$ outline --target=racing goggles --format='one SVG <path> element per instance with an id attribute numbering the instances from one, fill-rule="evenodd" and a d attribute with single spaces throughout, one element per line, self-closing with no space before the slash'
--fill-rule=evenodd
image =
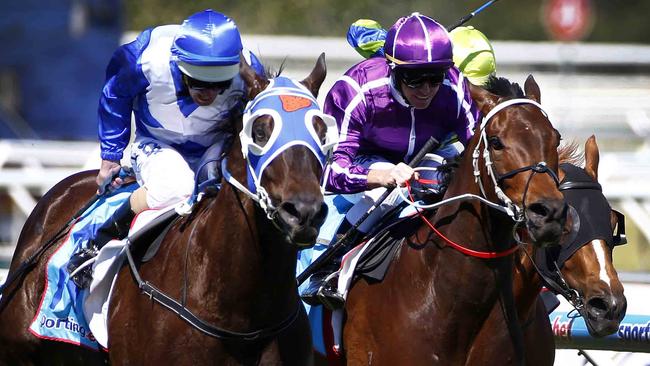
<path id="1" fill-rule="evenodd" d="M 232 79 L 216 82 L 208 82 L 194 79 L 186 75 L 183 75 L 186 84 L 188 88 L 195 91 L 212 90 L 224 91 L 230 87 L 232 83 Z"/>
<path id="2" fill-rule="evenodd" d="M 436 86 L 440 84 L 444 81 L 446 74 L 446 70 L 432 70 L 410 69 L 397 69 L 397 77 L 408 87 L 412 89 L 416 89 L 421 87 L 428 82 L 431 86 Z"/>

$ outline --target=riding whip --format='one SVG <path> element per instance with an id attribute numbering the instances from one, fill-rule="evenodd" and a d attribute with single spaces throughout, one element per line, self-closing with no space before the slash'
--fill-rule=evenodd
<path id="1" fill-rule="evenodd" d="M 448 32 L 462 25 L 484 10 L 491 5 L 498 1 L 499 0 L 490 0 L 472 12 L 466 15 L 460 19 L 455 23 L 447 28 Z"/>
<path id="2" fill-rule="evenodd" d="M 298 285 L 302 284 L 308 277 L 319 269 L 332 258 L 339 249 L 348 243 L 348 242 L 354 233 L 358 232 L 358 228 L 370 215 L 393 191 L 387 189 L 382 195 L 356 222 L 337 242 L 329 247 L 297 277 L 297 281 Z M 426 154 L 433 150 L 434 146 L 439 143 L 434 137 L 430 137 L 426 143 L 407 165 L 414 167 L 423 159 Z"/>
<path id="3" fill-rule="evenodd" d="M 38 257 L 60 239 L 64 235 L 67 233 L 72 224 L 74 224 L 80 216 L 100 199 L 105 194 L 95 194 L 91 199 L 68 220 L 48 241 L 21 263 L 19 267 L 8 276 L 5 281 L 0 287 L 0 294 L 2 294 L 3 290 L 13 282 L 31 266 L 35 264 L 34 260 Z M 114 174 L 112 180 L 119 176 L 119 177 L 124 178 L 131 172 L 122 167 L 118 173 Z M 106 188 L 105 188 L 104 192 L 106 193 L 110 191 Z M 107 188 L 110 184 L 110 181 L 107 185 Z"/>

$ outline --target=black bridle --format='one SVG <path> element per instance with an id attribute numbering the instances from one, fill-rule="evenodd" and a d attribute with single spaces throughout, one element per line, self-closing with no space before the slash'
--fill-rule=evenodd
<path id="1" fill-rule="evenodd" d="M 295 308 L 290 314 L 281 321 L 269 327 L 243 332 L 235 331 L 226 329 L 213 325 L 197 316 L 183 304 L 163 292 L 147 281 L 143 281 L 140 276 L 133 258 L 129 242 L 126 246 L 126 252 L 129 265 L 135 280 L 140 290 L 152 300 L 160 304 L 169 310 L 175 313 L 189 324 L 206 335 L 222 340 L 246 342 L 253 342 L 271 338 L 276 336 L 291 326 L 299 316 L 300 312 L 301 302 L 297 301 Z"/>
<path id="2" fill-rule="evenodd" d="M 571 164 L 564 163 L 560 166 L 565 173 L 565 177 L 559 187 L 569 205 L 579 209 L 574 209 L 576 217 L 574 225 L 578 227 L 570 238 L 570 242 L 564 243 L 559 247 L 547 248 L 536 252 L 535 260 L 529 258 L 548 289 L 557 294 L 562 295 L 581 315 L 584 308 L 585 298 L 575 289 L 570 287 L 562 274 L 561 269 L 566 261 L 581 248 L 595 239 L 603 239 L 611 249 L 627 243 L 625 231 L 625 215 L 611 208 L 602 193 L 602 188 L 600 184 L 592 179 L 583 169 Z M 617 217 L 616 231 L 612 233 L 608 214 L 611 210 Z"/>
<path id="3" fill-rule="evenodd" d="M 524 192 L 522 198 L 522 213 L 525 218 L 526 206 L 526 198 L 530 183 L 533 177 L 538 173 L 547 174 L 552 178 L 558 188 L 560 184 L 557 174 L 553 170 L 549 168 L 545 161 L 543 161 L 536 164 L 527 166 L 512 170 L 500 176 L 496 169 L 494 172 L 497 184 L 500 184 L 503 180 L 511 178 L 520 173 L 531 171 L 531 173 L 527 180 L 524 188 Z M 518 222 L 523 222 L 523 220 Z"/>

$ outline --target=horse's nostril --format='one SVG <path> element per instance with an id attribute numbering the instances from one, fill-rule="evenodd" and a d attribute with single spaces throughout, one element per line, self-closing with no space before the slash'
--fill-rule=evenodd
<path id="1" fill-rule="evenodd" d="M 532 204 L 527 208 L 529 215 L 531 214 L 540 218 L 543 218 L 547 220 L 554 220 L 563 221 L 566 217 L 568 210 L 568 206 L 565 202 L 561 201 L 554 201 L 548 200 L 546 201 L 539 201 Z"/>
<path id="2" fill-rule="evenodd" d="M 280 205 L 279 210 L 281 216 L 285 222 L 294 224 L 298 224 L 301 220 L 301 216 L 297 206 L 290 202 L 285 202 Z"/>
<path id="3" fill-rule="evenodd" d="M 603 315 L 607 313 L 609 308 L 609 302 L 604 299 L 605 298 L 597 297 L 593 297 L 588 300 L 587 303 L 589 307 L 589 312 L 594 314 L 595 315 Z"/>
<path id="4" fill-rule="evenodd" d="M 284 202 L 280 205 L 279 210 L 281 216 L 285 222 L 291 225 L 300 226 L 316 223 L 320 226 L 324 220 L 327 213 L 327 206 L 319 200 L 305 200 L 307 201 Z"/>
<path id="5" fill-rule="evenodd" d="M 549 213 L 547 208 L 545 204 L 541 203 L 532 203 L 528 208 L 529 211 L 538 216 L 545 217 L 547 217 Z"/>

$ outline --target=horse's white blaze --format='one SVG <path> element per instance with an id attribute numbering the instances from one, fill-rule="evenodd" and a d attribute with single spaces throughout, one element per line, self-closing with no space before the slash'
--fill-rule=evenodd
<path id="1" fill-rule="evenodd" d="M 599 239 L 591 241 L 591 245 L 594 250 L 599 266 L 599 276 L 600 280 L 604 282 L 611 287 L 610 277 L 607 271 L 606 265 L 607 265 L 605 249 L 606 248 L 606 244 L 604 240 Z"/>

